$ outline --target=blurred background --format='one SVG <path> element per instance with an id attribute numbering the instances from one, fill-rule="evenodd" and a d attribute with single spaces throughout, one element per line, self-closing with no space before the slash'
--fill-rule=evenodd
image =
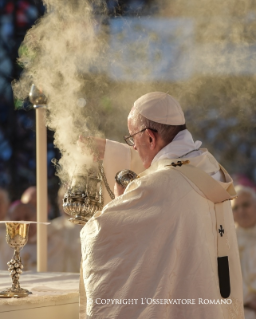
<path id="1" fill-rule="evenodd" d="M 135 99 L 150 91 L 165 91 L 178 99 L 184 109 L 187 120 L 187 126 L 194 138 L 202 141 L 204 147 L 209 149 L 239 184 L 255 187 L 256 177 L 256 114 L 255 110 L 256 98 L 256 2 L 252 0 L 232 0 L 211 2 L 204 0 L 107 0 L 107 15 L 102 19 L 98 18 L 101 27 L 105 31 L 110 64 L 104 66 L 97 74 L 98 93 L 91 97 L 98 106 L 96 126 L 107 138 L 122 141 L 122 136 L 127 133 L 126 121 L 127 115 Z M 18 79 L 23 70 L 17 61 L 20 46 L 28 29 L 44 14 L 45 9 L 41 0 L 0 0 L 0 173 L 0 187 L 8 191 L 11 202 L 18 200 L 28 187 L 36 185 L 35 111 L 28 101 L 22 102 L 13 98 L 11 83 L 14 79 Z M 60 157 L 59 150 L 53 146 L 53 132 L 48 130 L 48 186 L 50 205 L 49 217 L 52 219 L 59 216 L 57 197 L 59 186 L 59 179 L 55 175 L 55 169 L 51 159 Z M 94 78 L 87 73 L 85 78 L 93 88 Z"/>

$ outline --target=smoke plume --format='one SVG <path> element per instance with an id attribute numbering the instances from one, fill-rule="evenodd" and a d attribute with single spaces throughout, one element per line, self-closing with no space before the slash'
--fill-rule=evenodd
<path id="1" fill-rule="evenodd" d="M 143 16 L 138 15 L 130 17 L 128 12 L 126 17 L 106 17 L 107 10 L 105 2 L 100 0 L 91 1 L 79 0 L 45 0 L 47 12 L 27 34 L 20 50 L 20 62 L 25 68 L 20 80 L 13 85 L 15 95 L 22 99 L 26 98 L 32 83 L 41 88 L 48 97 L 47 124 L 50 129 L 55 131 L 55 146 L 62 152 L 58 174 L 64 184 L 68 181 L 77 167 L 82 167 L 84 163 L 92 164 L 89 152 L 82 155 L 75 145 L 79 135 L 103 135 L 111 139 L 122 141 L 122 136 L 127 133 L 126 119 L 134 101 L 142 95 L 151 91 L 162 91 L 167 92 L 179 100 L 187 116 L 187 128 L 198 138 L 209 142 L 203 145 L 209 148 L 226 167 L 234 172 L 239 170 L 245 172 L 255 161 L 252 156 L 256 152 L 254 146 L 249 153 L 249 163 L 238 147 L 246 141 L 253 144 L 247 133 L 254 128 L 256 123 L 255 112 L 256 58 L 255 54 L 256 36 L 256 5 L 250 0 L 233 0 L 208 2 L 208 0 L 175 0 L 147 1 L 154 8 Z"/>
<path id="2" fill-rule="evenodd" d="M 60 151 L 62 156 L 58 164 L 57 173 L 64 185 L 69 181 L 73 174 L 84 167 L 92 164 L 90 152 L 82 154 L 78 148 L 76 143 L 80 134 L 87 135 L 98 135 L 97 124 L 93 119 L 97 118 L 96 107 L 94 103 L 93 95 L 97 93 L 97 86 L 92 93 L 88 81 L 87 74 L 92 74 L 93 80 L 97 83 L 98 68 L 101 57 L 105 50 L 101 32 L 101 20 L 104 16 L 105 7 L 101 1 L 94 1 L 92 6 L 89 1 L 79 0 L 74 1 L 48 0 L 44 2 L 47 10 L 45 14 L 27 33 L 20 49 L 21 55 L 18 61 L 23 65 L 24 70 L 20 80 L 12 85 L 16 96 L 22 99 L 26 98 L 32 83 L 42 90 L 47 98 L 47 110 L 46 123 L 49 129 L 54 131 L 54 144 Z M 95 12 L 101 14 L 96 17 Z"/>

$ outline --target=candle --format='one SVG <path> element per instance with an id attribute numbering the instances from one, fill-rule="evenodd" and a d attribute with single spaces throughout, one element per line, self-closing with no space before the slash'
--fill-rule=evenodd
<path id="1" fill-rule="evenodd" d="M 47 129 L 45 123 L 45 108 L 47 101 L 46 97 L 41 90 L 40 90 L 33 84 L 30 91 L 29 96 L 30 102 L 34 104 L 34 107 L 36 111 L 36 176 L 37 184 L 36 182 L 37 190 L 37 221 L 39 222 L 37 225 L 37 272 L 43 272 L 47 271 L 47 228 L 43 225 L 39 223 L 43 222 L 47 222 L 48 217 L 48 213 L 47 178 Z"/>
<path id="2" fill-rule="evenodd" d="M 47 130 L 45 124 L 45 109 L 42 107 L 33 106 L 36 107 L 36 158 L 37 184 L 37 222 L 47 222 L 48 209 L 47 182 Z M 37 224 L 37 272 L 47 272 L 47 228 L 41 224 Z"/>

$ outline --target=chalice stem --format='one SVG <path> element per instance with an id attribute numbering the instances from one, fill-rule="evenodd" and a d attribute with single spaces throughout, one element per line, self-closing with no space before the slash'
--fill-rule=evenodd
<path id="1" fill-rule="evenodd" d="M 1 292 L 0 293 L 0 298 L 6 298 L 17 297 L 15 298 L 27 297 L 27 296 L 32 293 L 27 290 L 20 287 L 19 278 L 19 277 L 22 272 L 23 266 L 21 262 L 20 251 L 20 247 L 15 247 L 14 250 L 14 254 L 12 259 L 7 263 L 8 265 L 8 269 L 12 278 L 12 288 L 7 289 Z"/>
<path id="2" fill-rule="evenodd" d="M 22 265 L 21 261 L 20 252 L 20 248 L 18 247 L 14 249 L 14 253 L 13 257 L 9 265 L 12 265 L 13 268 L 9 270 L 11 271 L 12 283 L 12 289 L 20 289 L 19 276 L 22 272 L 23 265 Z M 13 260 L 16 262 L 13 264 L 11 264 L 11 262 Z M 10 266 L 8 267 L 10 268 Z"/>

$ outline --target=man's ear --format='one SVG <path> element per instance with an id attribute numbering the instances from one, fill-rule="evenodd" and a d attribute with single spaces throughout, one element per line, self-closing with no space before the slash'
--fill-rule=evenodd
<path id="1" fill-rule="evenodd" d="M 146 131 L 148 135 L 150 144 L 150 148 L 153 149 L 156 147 L 156 136 L 154 132 L 149 129 L 146 130 Z"/>

